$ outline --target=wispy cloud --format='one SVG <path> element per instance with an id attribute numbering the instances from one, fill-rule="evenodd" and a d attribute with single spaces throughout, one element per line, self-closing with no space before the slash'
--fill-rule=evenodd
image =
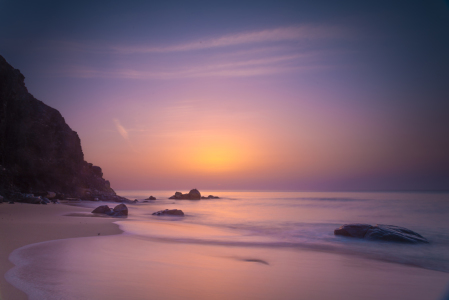
<path id="1" fill-rule="evenodd" d="M 93 42 L 55 41 L 51 42 L 50 46 L 54 48 L 57 47 L 72 51 L 81 52 L 128 54 L 145 53 L 156 53 L 177 52 L 197 50 L 244 45 L 266 43 L 272 43 L 286 41 L 301 41 L 340 38 L 348 36 L 349 31 L 340 27 L 328 26 L 298 25 L 291 26 L 227 34 L 219 36 L 211 37 L 199 38 L 192 41 L 180 44 L 168 45 L 114 45 L 100 44 Z"/>
<path id="2" fill-rule="evenodd" d="M 329 57 L 328 43 L 348 36 L 348 31 L 330 26 L 305 26 L 294 26 L 242 32 L 201 39 L 181 44 L 160 46 L 148 45 L 149 46 L 109 45 L 81 44 L 69 42 L 60 45 L 71 51 L 94 53 L 91 60 L 92 64 L 84 63 L 74 65 L 55 71 L 58 75 L 86 78 L 162 79 L 190 78 L 205 77 L 245 77 L 315 69 L 321 69 L 327 65 L 323 62 Z M 99 59 L 94 55 L 108 53 L 112 63 L 107 65 L 98 65 Z M 214 48 L 216 51 L 198 53 L 198 50 Z M 88 56 L 83 53 L 83 60 Z"/>
<path id="3" fill-rule="evenodd" d="M 229 61 L 223 58 L 223 62 L 211 63 L 199 62 L 192 65 L 177 66 L 176 68 L 159 68 L 159 70 L 147 70 L 127 68 L 105 69 L 94 68 L 87 66 L 72 66 L 56 73 L 63 75 L 84 78 L 112 78 L 135 79 L 168 79 L 187 78 L 210 77 L 242 77 L 257 76 L 287 72 L 298 71 L 316 70 L 326 68 L 326 65 L 316 62 L 317 58 L 324 53 L 318 52 L 319 53 L 296 54 L 273 56 L 252 59 L 244 57 L 239 60 Z"/>
<path id="4" fill-rule="evenodd" d="M 309 39 L 317 39 L 342 37 L 345 33 L 341 30 L 333 27 L 301 26 L 294 26 L 290 27 L 283 27 L 279 28 L 230 34 L 212 38 L 200 39 L 192 42 L 170 46 L 157 47 L 151 46 L 115 46 L 110 48 L 116 52 L 125 54 L 142 53 L 167 52 L 175 52 L 196 50 L 249 44 L 286 41 L 295 41 Z"/>
<path id="5" fill-rule="evenodd" d="M 128 140 L 129 137 L 128 132 L 120 123 L 119 120 L 115 119 L 113 119 L 114 122 L 117 129 L 117 130 L 122 137 L 126 140 Z"/>

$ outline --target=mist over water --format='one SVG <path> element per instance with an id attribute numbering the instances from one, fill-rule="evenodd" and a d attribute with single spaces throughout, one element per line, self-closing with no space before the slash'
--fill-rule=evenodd
<path id="1" fill-rule="evenodd" d="M 449 272 L 449 220 L 447 216 L 449 212 L 449 194 L 441 193 L 315 193 L 281 192 L 210 192 L 210 194 L 219 195 L 222 199 L 196 201 L 182 200 L 163 200 L 175 193 L 168 191 L 120 191 L 131 199 L 145 199 L 152 193 L 158 200 L 140 206 L 135 220 L 141 222 L 127 222 L 119 223 L 125 231 L 148 237 L 155 237 L 155 233 L 145 222 L 158 218 L 147 215 L 159 209 L 172 208 L 182 209 L 187 214 L 185 218 L 172 220 L 183 224 L 200 225 L 206 228 L 210 227 L 225 231 L 230 235 L 208 236 L 204 234 L 195 237 L 191 232 L 177 236 L 167 236 L 163 238 L 195 243 L 239 244 L 249 246 L 292 247 L 314 249 L 339 253 L 364 256 L 370 258 L 412 265 L 434 270 Z M 405 227 L 421 234 L 430 241 L 431 245 L 412 245 L 367 241 L 335 236 L 333 230 L 346 223 L 386 224 Z M 206 190 L 203 195 L 210 195 Z"/>
<path id="2" fill-rule="evenodd" d="M 129 218 L 116 221 L 125 234 L 114 236 L 72 239 L 42 243 L 21 248 L 11 255 L 11 260 L 18 266 L 7 273 L 8 280 L 31 295 L 43 295 L 49 299 L 58 299 L 55 295 L 66 295 L 61 299 L 74 299 L 92 294 L 94 299 L 119 299 L 127 296 L 109 283 L 118 275 L 128 285 L 125 290 L 133 289 L 133 299 L 147 299 L 148 293 L 162 299 L 305 299 L 441 299 L 449 281 L 449 219 L 449 194 L 437 193 L 310 193 L 288 192 L 231 192 L 201 191 L 203 195 L 216 195 L 222 199 L 200 200 L 168 200 L 175 191 L 117 191 L 120 195 L 140 201 L 135 205 L 129 205 Z M 367 241 L 336 236 L 332 233 L 335 228 L 348 223 L 387 224 L 405 227 L 417 232 L 429 240 L 430 244 L 416 245 Z M 174 208 L 183 210 L 185 217 L 152 216 L 155 211 Z M 159 200 L 142 202 L 151 195 Z M 88 202 L 82 204 L 95 207 L 101 204 Z M 47 273 L 44 281 L 40 275 L 43 269 Z M 256 283 L 241 286 L 250 279 Z M 55 278 L 52 284 L 48 284 L 47 278 Z M 49 263 L 55 260 L 65 262 L 61 264 Z M 217 280 L 227 287 L 217 286 Z M 61 275 L 69 281 L 60 281 Z"/>

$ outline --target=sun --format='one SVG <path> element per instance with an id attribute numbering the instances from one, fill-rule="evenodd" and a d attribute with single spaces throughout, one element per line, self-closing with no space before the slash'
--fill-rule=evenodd
<path id="1" fill-rule="evenodd" d="M 198 149 L 194 155 L 194 161 L 200 169 L 204 170 L 220 172 L 221 171 L 226 171 L 234 169 L 238 166 L 239 158 L 238 152 L 234 149 L 227 147 L 226 148 L 220 147 L 207 147 Z"/>

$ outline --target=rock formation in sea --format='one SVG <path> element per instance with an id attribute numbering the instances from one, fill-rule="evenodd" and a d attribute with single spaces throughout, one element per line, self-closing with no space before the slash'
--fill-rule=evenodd
<path id="1" fill-rule="evenodd" d="M 94 200 L 95 198 L 106 200 L 124 201 L 127 199 L 117 196 L 111 187 L 109 181 L 105 180 L 101 168 L 85 161 L 78 134 L 68 126 L 59 111 L 34 98 L 28 91 L 24 83 L 25 78 L 18 69 L 15 69 L 0 55 L 0 196 L 17 201 L 25 201 L 23 194 L 32 194 L 36 196 L 46 196 L 50 190 L 57 198 L 72 197 Z"/>
<path id="2" fill-rule="evenodd" d="M 175 192 L 175 195 L 172 196 L 168 199 L 185 200 L 199 200 L 201 199 L 201 195 L 199 191 L 196 189 L 192 189 L 189 193 L 185 194 L 183 194 L 180 192 Z"/>
<path id="3" fill-rule="evenodd" d="M 413 231 L 406 228 L 401 227 L 392 225 L 385 225 L 379 224 L 375 225 L 363 224 L 346 224 L 334 230 L 334 234 L 337 235 L 345 236 L 370 240 L 387 241 L 409 243 L 429 243 L 428 240 L 423 237 L 419 234 Z"/>

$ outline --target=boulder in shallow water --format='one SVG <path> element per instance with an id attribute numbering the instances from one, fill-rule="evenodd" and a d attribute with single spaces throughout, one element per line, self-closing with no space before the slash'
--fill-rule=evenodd
<path id="1" fill-rule="evenodd" d="M 147 200 L 155 200 L 157 199 L 153 196 L 148 197 L 150 198 L 144 199 Z"/>
<path id="2" fill-rule="evenodd" d="M 110 215 L 113 216 L 128 216 L 128 209 L 126 205 L 124 204 L 120 204 L 115 207 Z"/>
<path id="3" fill-rule="evenodd" d="M 182 210 L 175 209 L 169 210 L 170 209 L 166 209 L 164 210 L 158 211 L 152 214 L 153 215 L 159 215 L 157 216 L 165 215 L 180 216 L 184 216 L 184 214 Z"/>
<path id="4" fill-rule="evenodd" d="M 107 214 L 111 213 L 111 207 L 110 209 L 108 205 L 102 205 L 98 207 L 93 210 L 92 213 Z"/>
<path id="5" fill-rule="evenodd" d="M 373 226 L 368 224 L 346 224 L 334 230 L 334 234 L 337 235 L 359 238 L 376 241 L 386 241 L 408 243 L 429 243 L 428 240 L 423 237 L 419 234 L 411 230 L 399 226 L 378 224 Z"/>

